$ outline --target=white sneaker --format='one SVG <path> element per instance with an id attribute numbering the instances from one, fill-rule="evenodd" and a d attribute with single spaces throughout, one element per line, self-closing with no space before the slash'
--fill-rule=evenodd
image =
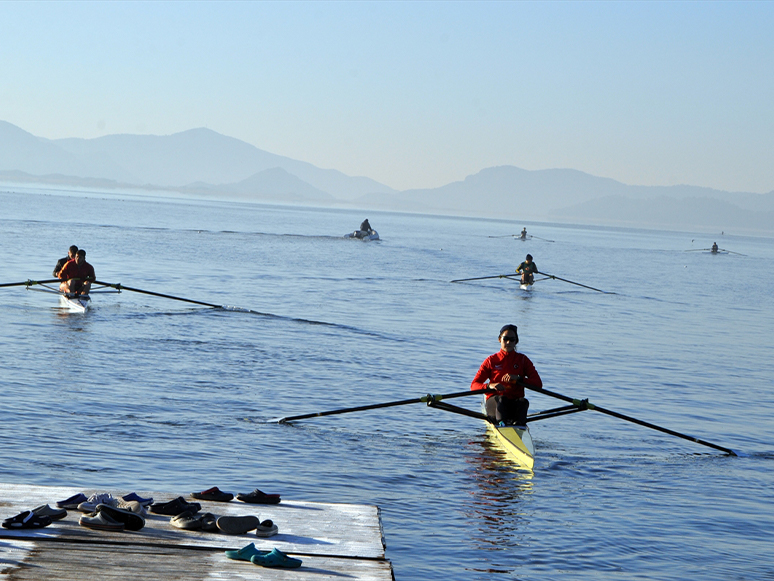
<path id="1" fill-rule="evenodd" d="M 87 513 L 91 513 L 96 511 L 96 506 L 99 504 L 107 504 L 112 506 L 116 506 L 117 502 L 110 493 L 99 493 L 91 495 L 86 501 L 79 504 L 77 508 L 80 511 Z"/>

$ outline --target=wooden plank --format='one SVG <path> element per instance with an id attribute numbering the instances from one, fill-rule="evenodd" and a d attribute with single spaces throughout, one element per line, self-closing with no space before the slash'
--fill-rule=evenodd
<path id="1" fill-rule="evenodd" d="M 272 519 L 279 528 L 279 534 L 269 538 L 259 538 L 254 534 L 230 535 L 214 532 L 186 531 L 171 526 L 167 516 L 149 514 L 144 528 L 139 531 L 111 532 L 90 530 L 79 525 L 80 511 L 68 511 L 68 516 L 42 529 L 11 530 L 0 528 L 0 579 L 30 579 L 53 578 L 60 580 L 97 578 L 101 581 L 120 579 L 254 579 L 334 580 L 345 576 L 353 580 L 386 581 L 394 579 L 390 562 L 383 556 L 385 548 L 378 506 L 308 502 L 283 500 L 280 505 L 252 505 L 234 501 L 227 503 L 202 502 L 202 511 L 220 515 L 257 515 L 261 520 Z M 132 491 L 98 490 L 82 490 L 69 487 L 47 487 L 0 483 L 0 517 L 4 519 L 43 504 L 55 506 L 56 502 L 78 493 L 110 492 L 115 498 Z M 258 549 L 269 550 L 274 547 L 303 561 L 301 569 L 270 569 L 226 558 L 223 551 L 243 547 L 253 542 Z M 142 496 L 151 496 L 162 503 L 184 494 L 136 491 Z"/>
<path id="2" fill-rule="evenodd" d="M 169 545 L 160 546 L 101 544 L 86 542 L 26 541 L 4 538 L 0 546 L 0 578 L 16 581 L 39 581 L 43 579 L 55 579 L 59 581 L 81 581 L 89 579 L 103 581 L 124 581 L 128 579 L 159 580 L 184 579 L 188 581 L 204 580 L 243 581 L 286 581 L 331 581 L 346 578 L 353 581 L 393 581 L 391 565 L 387 560 L 344 559 L 332 557 L 302 557 L 302 566 L 297 569 L 272 569 L 260 567 L 249 562 L 228 559 L 221 551 L 182 548 Z"/>

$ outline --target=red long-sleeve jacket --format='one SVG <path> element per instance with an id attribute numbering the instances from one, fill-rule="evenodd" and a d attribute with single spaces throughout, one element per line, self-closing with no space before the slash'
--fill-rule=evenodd
<path id="1" fill-rule="evenodd" d="M 471 390 L 477 390 L 487 388 L 486 382 L 495 383 L 502 383 L 502 377 L 507 374 L 520 376 L 523 382 L 534 387 L 542 387 L 542 381 L 533 364 L 527 356 L 516 351 L 508 352 L 501 349 L 499 352 L 490 356 L 482 363 L 471 384 Z M 486 394 L 487 399 L 494 395 L 502 395 L 507 393 L 508 397 L 519 398 L 524 397 L 524 386 L 512 383 L 510 388 L 500 390 L 495 394 Z"/>
<path id="2" fill-rule="evenodd" d="M 71 260 L 65 264 L 65 265 L 59 273 L 58 278 L 61 280 L 67 280 L 73 278 L 80 279 L 83 281 L 88 280 L 95 281 L 95 272 L 93 267 L 84 260 L 79 266 L 75 260 Z"/>

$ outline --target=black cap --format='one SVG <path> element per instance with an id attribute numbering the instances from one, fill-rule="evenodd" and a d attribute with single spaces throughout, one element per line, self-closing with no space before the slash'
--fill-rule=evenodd
<path id="1" fill-rule="evenodd" d="M 502 337 L 502 336 L 506 331 L 511 330 L 513 331 L 516 337 L 516 339 L 515 343 L 518 343 L 519 339 L 518 338 L 517 326 L 511 324 L 507 324 L 501 328 L 499 333 L 498 338 Z"/>
<path id="2" fill-rule="evenodd" d="M 526 260 L 532 260 L 533 258 L 531 254 L 527 254 L 526 256 Z"/>

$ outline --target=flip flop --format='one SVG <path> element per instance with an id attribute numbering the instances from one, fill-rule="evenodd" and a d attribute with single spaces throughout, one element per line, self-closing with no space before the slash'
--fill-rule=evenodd
<path id="1" fill-rule="evenodd" d="M 225 553 L 228 558 L 236 560 L 240 560 L 251 561 L 252 556 L 261 555 L 265 555 L 269 553 L 269 551 L 263 551 L 256 549 L 254 543 L 252 543 L 238 550 L 226 550 Z"/>
<path id="2" fill-rule="evenodd" d="M 264 538 L 270 537 L 278 534 L 278 526 L 274 524 L 272 520 L 268 519 L 259 524 L 256 528 L 256 536 Z"/>
<path id="3" fill-rule="evenodd" d="M 301 566 L 302 562 L 300 559 L 292 558 L 275 548 L 266 555 L 261 555 L 257 554 L 252 556 L 250 560 L 254 564 L 271 568 L 297 568 Z"/>
<path id="4" fill-rule="evenodd" d="M 279 494 L 267 494 L 256 488 L 252 493 L 239 493 L 236 498 L 243 502 L 253 504 L 280 504 L 281 499 Z"/>
<path id="5" fill-rule="evenodd" d="M 2 527 L 9 529 L 30 529 L 46 527 L 52 523 L 52 519 L 48 516 L 41 516 L 37 515 L 32 511 L 27 510 L 13 517 L 6 519 L 2 522 Z"/>

